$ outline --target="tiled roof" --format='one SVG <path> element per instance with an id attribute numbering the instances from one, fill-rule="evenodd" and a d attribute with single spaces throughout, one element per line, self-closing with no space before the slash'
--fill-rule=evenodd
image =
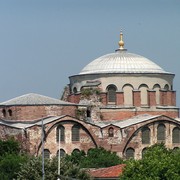
<path id="1" fill-rule="evenodd" d="M 0 103 L 0 107 L 2 105 L 8 106 L 13 105 L 71 105 L 69 104 L 73 105 L 73 103 L 62 101 L 58 99 L 53 98 L 46 96 L 45 96 L 38 94 L 32 93 L 28 93 L 30 94 L 26 94 L 9 100 L 4 102 Z"/>
<path id="2" fill-rule="evenodd" d="M 135 116 L 134 117 L 124 120 L 115 120 L 104 122 L 106 121 L 94 123 L 98 126 L 102 128 L 106 127 L 112 124 L 121 128 L 127 127 L 131 125 L 137 124 L 151 119 L 159 117 L 161 115 L 152 115 L 145 114 L 141 115 Z"/>
<path id="3" fill-rule="evenodd" d="M 20 129 L 25 129 L 31 127 L 35 125 L 40 126 L 42 125 L 42 121 L 43 119 L 43 123 L 44 125 L 56 120 L 60 119 L 66 116 L 67 115 L 64 115 L 60 116 L 52 116 L 41 119 L 30 121 L 24 120 L 26 121 L 8 120 L 4 120 L 0 119 L 0 125 L 4 125 L 15 128 Z"/>
<path id="4" fill-rule="evenodd" d="M 120 174 L 122 174 L 123 169 L 125 166 L 125 164 L 122 164 L 118 165 L 105 168 L 91 169 L 90 168 L 89 173 L 92 177 L 97 178 L 118 178 Z"/>

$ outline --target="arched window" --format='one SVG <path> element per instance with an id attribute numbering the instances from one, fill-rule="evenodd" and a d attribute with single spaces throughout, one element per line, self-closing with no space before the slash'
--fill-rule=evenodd
<path id="1" fill-rule="evenodd" d="M 150 144 L 150 129 L 147 127 L 143 127 L 141 133 L 142 131 L 142 144 Z"/>
<path id="2" fill-rule="evenodd" d="M 109 85 L 107 89 L 108 92 L 107 97 L 108 95 L 107 99 L 109 103 L 116 103 L 116 90 L 117 90 L 116 86 L 112 85 Z"/>
<path id="3" fill-rule="evenodd" d="M 175 127 L 173 130 L 172 135 L 172 139 L 173 143 L 180 143 L 180 128 L 179 127 Z"/>
<path id="4" fill-rule="evenodd" d="M 10 108 L 8 111 L 9 116 L 12 116 L 12 110 Z"/>
<path id="5" fill-rule="evenodd" d="M 50 158 L 50 151 L 48 149 L 44 149 L 44 158 Z"/>
<path id="6" fill-rule="evenodd" d="M 127 106 L 133 106 L 133 89 L 134 89 L 132 85 L 128 84 L 127 84 L 123 86 L 124 98 L 124 105 Z"/>
<path id="7" fill-rule="evenodd" d="M 147 106 L 148 104 L 148 93 L 147 89 L 148 91 L 148 86 L 145 84 L 141 84 L 143 85 L 140 85 L 139 89 L 141 92 L 141 105 L 143 106 Z"/>
<path id="8" fill-rule="evenodd" d="M 157 91 L 156 92 L 156 104 L 159 105 L 160 103 L 160 90 L 161 88 L 159 84 L 155 84 L 153 87 L 153 90 Z"/>
<path id="9" fill-rule="evenodd" d="M 78 149 L 74 149 L 72 153 L 80 153 L 80 150 Z"/>
<path id="10" fill-rule="evenodd" d="M 77 92 L 77 88 L 75 86 L 73 89 L 73 93 L 76 94 Z"/>
<path id="11" fill-rule="evenodd" d="M 167 92 L 169 89 L 169 85 L 167 83 L 164 87 L 164 88 Z"/>
<path id="12" fill-rule="evenodd" d="M 143 158 L 146 152 L 147 148 L 144 148 L 142 151 L 142 158 Z"/>
<path id="13" fill-rule="evenodd" d="M 59 141 L 59 132 L 60 134 L 60 141 L 63 142 L 65 138 L 65 134 L 64 136 L 65 132 L 65 130 L 64 126 L 60 125 L 59 125 L 56 130 L 56 139 L 58 143 Z"/>
<path id="14" fill-rule="evenodd" d="M 72 128 L 72 141 L 79 141 L 80 137 L 80 132 L 79 134 L 80 129 L 79 125 L 74 125 Z"/>
<path id="15" fill-rule="evenodd" d="M 60 149 L 60 157 L 64 157 L 66 154 L 66 152 L 62 149 Z M 59 149 L 57 152 L 57 158 L 59 155 Z"/>
<path id="16" fill-rule="evenodd" d="M 86 114 L 87 112 L 87 117 L 89 117 L 90 119 L 91 115 L 91 111 L 90 108 L 87 108 Z"/>
<path id="17" fill-rule="evenodd" d="M 110 137 L 114 137 L 114 130 L 111 126 L 108 130 L 108 136 Z"/>
<path id="18" fill-rule="evenodd" d="M 165 131 L 166 129 L 164 124 L 159 124 L 157 128 L 157 141 L 160 142 L 165 142 Z"/>
<path id="19" fill-rule="evenodd" d="M 127 159 L 132 158 L 134 158 L 134 154 L 135 152 L 133 148 L 128 148 L 126 151 L 126 157 Z"/>
<path id="20" fill-rule="evenodd" d="M 4 109 L 2 110 L 3 116 L 4 117 L 6 117 L 6 110 Z"/>

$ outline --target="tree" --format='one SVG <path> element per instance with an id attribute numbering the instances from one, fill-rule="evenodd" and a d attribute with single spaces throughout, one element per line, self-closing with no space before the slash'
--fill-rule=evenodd
<path id="1" fill-rule="evenodd" d="M 101 147 L 99 148 L 90 149 L 87 154 L 87 156 L 84 152 L 84 151 L 77 152 L 73 152 L 71 155 L 67 155 L 66 158 L 68 160 L 75 164 L 79 165 L 82 168 L 95 168 L 108 167 L 123 163 L 123 160 L 113 152 L 105 150 L 105 149 Z"/>
<path id="2" fill-rule="evenodd" d="M 33 157 L 32 159 L 25 164 L 21 166 L 21 168 L 18 174 L 18 180 L 25 180 L 23 179 L 30 180 L 38 180 L 42 178 L 42 158 L 40 157 Z M 60 177 L 61 180 L 68 180 L 72 178 L 82 180 L 90 180 L 90 176 L 86 173 L 86 171 L 82 169 L 78 166 L 70 161 L 68 161 L 64 158 L 61 158 L 61 162 Z M 54 159 L 45 159 L 44 163 L 45 169 L 45 179 L 49 180 L 49 179 L 53 180 L 57 180 L 58 176 L 57 172 L 58 168 L 58 162 L 57 158 L 52 158 Z"/>
<path id="3" fill-rule="evenodd" d="M 26 162 L 28 158 L 27 155 L 21 153 L 20 150 L 20 146 L 18 142 L 13 139 L 9 139 L 5 141 L 0 140 L 0 178 L 4 180 L 7 180 L 12 179 L 17 177 L 17 172 L 19 171 L 20 167 L 21 164 Z"/>
<path id="4" fill-rule="evenodd" d="M 131 179 L 138 180 L 145 179 L 152 180 L 156 179 L 159 180 L 164 179 L 162 180 L 180 179 L 180 150 L 170 150 L 165 147 L 164 144 L 156 144 L 147 149 L 141 160 L 134 160 L 132 159 L 128 160 L 125 168 L 122 175 L 121 174 L 120 179 L 125 180 Z"/>

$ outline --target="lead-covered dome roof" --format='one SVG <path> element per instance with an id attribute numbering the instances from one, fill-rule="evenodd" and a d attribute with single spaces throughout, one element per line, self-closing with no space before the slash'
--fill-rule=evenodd
<path id="1" fill-rule="evenodd" d="M 122 33 L 120 34 L 119 49 L 114 53 L 108 54 L 100 57 L 94 60 L 84 67 L 79 74 L 90 74 L 109 73 L 169 73 L 165 71 L 159 66 L 150 60 L 142 56 L 135 54 L 127 52 L 125 48 L 124 50 L 124 43 L 122 39 Z"/>

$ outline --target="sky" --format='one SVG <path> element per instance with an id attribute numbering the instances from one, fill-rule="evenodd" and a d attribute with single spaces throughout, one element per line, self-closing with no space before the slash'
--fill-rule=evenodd
<path id="1" fill-rule="evenodd" d="M 175 74 L 173 90 L 177 91 L 177 104 L 180 108 L 180 10 L 180 0 L 158 0 L 154 1 L 144 0 L 51 0 L 0 0 L 0 75 L 1 79 L 0 90 L 0 102 L 2 102 L 21 95 L 29 93 L 36 93 L 56 98 L 60 98 L 64 88 L 69 82 L 68 77 L 79 73 L 83 67 L 93 60 L 103 55 L 114 52 L 118 47 L 119 36 L 121 28 L 123 30 L 125 47 L 129 52 L 141 55 L 153 61 L 167 71 Z"/>

